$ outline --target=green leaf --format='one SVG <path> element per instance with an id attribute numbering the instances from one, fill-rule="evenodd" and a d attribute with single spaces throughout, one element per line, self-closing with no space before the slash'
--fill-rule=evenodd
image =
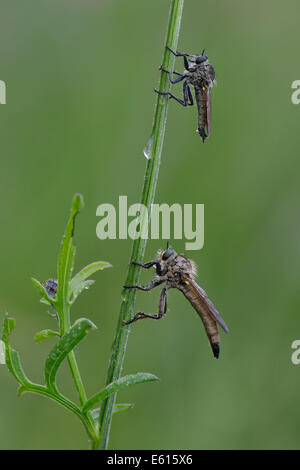
<path id="1" fill-rule="evenodd" d="M 95 281 L 86 281 L 89 277 L 98 271 L 112 266 L 108 262 L 99 261 L 90 264 L 84 267 L 80 272 L 76 274 L 70 282 L 70 289 L 69 287 L 71 302 L 73 303 L 81 292 L 85 289 L 89 288 Z"/>
<path id="2" fill-rule="evenodd" d="M 100 408 L 96 408 L 92 410 L 91 409 L 91 414 L 94 421 L 97 426 L 99 418 L 100 412 Z"/>
<path id="3" fill-rule="evenodd" d="M 125 376 L 111 383 L 99 392 L 92 396 L 85 404 L 82 409 L 83 412 L 85 412 L 91 408 L 100 401 L 103 400 L 112 394 L 118 392 L 123 389 L 133 385 L 146 382 L 150 382 L 159 380 L 159 378 L 152 374 L 148 373 L 143 373 L 139 373 Z"/>
<path id="4" fill-rule="evenodd" d="M 36 334 L 34 340 L 38 343 L 42 341 L 47 338 L 56 336 L 60 337 L 60 333 L 56 331 L 54 331 L 50 329 L 44 329 L 46 330 L 42 330 Z"/>
<path id="5" fill-rule="evenodd" d="M 5 355 L 5 345 L 3 341 L 1 339 L 0 341 L 0 365 L 2 364 L 6 364 Z"/>
<path id="6" fill-rule="evenodd" d="M 133 408 L 134 406 L 134 404 L 129 404 L 125 403 L 123 404 L 119 403 L 121 404 L 115 404 L 113 408 L 113 414 L 117 414 L 128 410 Z"/>
<path id="7" fill-rule="evenodd" d="M 77 320 L 74 324 L 61 338 L 56 344 L 51 351 L 48 356 L 45 363 L 45 377 L 47 388 L 57 394 L 57 391 L 55 381 L 56 375 L 60 365 L 65 358 L 86 335 L 89 329 L 96 329 L 96 326 L 88 319 L 83 318 Z"/>
<path id="8" fill-rule="evenodd" d="M 53 299 L 50 298 L 47 292 L 47 291 L 42 283 L 36 279 L 35 278 L 31 278 L 31 280 L 34 286 L 39 292 L 44 303 L 51 304 Z"/>
<path id="9" fill-rule="evenodd" d="M 62 240 L 59 256 L 58 265 L 58 286 L 56 302 L 62 304 L 63 304 L 64 300 L 68 298 L 69 281 L 70 281 L 73 265 L 75 253 L 75 248 L 73 245 L 73 238 L 75 226 L 75 220 L 77 215 L 83 207 L 83 197 L 79 194 L 75 194 L 72 204 L 71 215 L 67 225 L 67 227 Z"/>
<path id="10" fill-rule="evenodd" d="M 83 291 L 89 289 L 95 282 L 95 280 L 85 280 L 77 287 L 78 288 L 71 293 L 70 294 L 70 303 L 73 304 L 77 298 L 82 292 Z"/>
<path id="11" fill-rule="evenodd" d="M 134 406 L 134 404 L 129 404 L 125 403 L 123 404 L 118 404 L 114 405 L 113 410 L 113 414 L 117 414 L 128 410 L 133 408 Z M 99 420 L 100 408 L 96 408 L 92 410 L 91 409 L 91 414 L 94 421 L 97 426 Z"/>
<path id="12" fill-rule="evenodd" d="M 5 346 L 5 358 L 6 364 L 9 370 L 15 378 L 20 384 L 25 387 L 32 384 L 32 383 L 26 376 L 22 368 L 20 361 L 19 353 L 13 349 L 12 349 L 9 341 L 9 337 L 15 327 L 15 319 L 11 318 L 6 315 L 4 319 L 2 338 L 2 340 Z"/>

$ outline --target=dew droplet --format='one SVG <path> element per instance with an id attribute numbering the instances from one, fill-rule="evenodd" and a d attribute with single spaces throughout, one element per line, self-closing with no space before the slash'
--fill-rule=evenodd
<path id="1" fill-rule="evenodd" d="M 152 157 L 153 141 L 153 136 L 152 134 L 146 144 L 145 149 L 144 147 L 143 153 L 147 160 L 148 160 Z"/>
<path id="2" fill-rule="evenodd" d="M 0 342 L 0 364 L 4 364 L 6 363 L 5 358 L 5 344 L 1 339 Z"/>

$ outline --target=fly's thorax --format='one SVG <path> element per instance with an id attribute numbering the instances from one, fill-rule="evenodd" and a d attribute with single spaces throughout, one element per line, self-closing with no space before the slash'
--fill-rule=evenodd
<path id="1" fill-rule="evenodd" d="M 215 74 L 214 69 L 208 61 L 208 60 L 200 64 L 192 63 L 191 64 L 189 69 L 186 73 L 187 81 L 192 85 L 197 88 L 202 88 L 203 86 L 207 86 L 211 87 L 214 83 L 215 78 Z"/>
<path id="2" fill-rule="evenodd" d="M 198 65 L 195 65 L 188 73 L 187 77 L 187 81 L 191 84 L 196 87 L 200 87 L 202 86 L 204 81 L 207 81 L 207 76 L 205 72 L 205 69 L 202 64 Z"/>
<path id="3" fill-rule="evenodd" d="M 197 274 L 196 264 L 191 260 L 184 255 L 182 254 L 178 254 L 175 260 L 176 269 L 175 267 L 176 272 L 178 272 L 186 275 L 194 279 Z"/>
<path id="4" fill-rule="evenodd" d="M 162 267 L 163 267 L 162 273 L 164 278 L 171 286 L 176 287 L 181 283 L 182 275 L 188 276 L 189 277 L 194 278 L 196 274 L 196 268 L 194 263 L 183 255 L 179 254 L 175 254 L 175 255 L 169 258 Z"/>

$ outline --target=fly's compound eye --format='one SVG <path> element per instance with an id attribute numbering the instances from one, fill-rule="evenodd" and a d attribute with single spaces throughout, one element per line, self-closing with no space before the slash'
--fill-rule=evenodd
<path id="1" fill-rule="evenodd" d="M 201 55 L 196 57 L 196 63 L 199 64 L 207 60 L 208 58 L 209 57 L 205 54 L 203 54 Z"/>
<path id="2" fill-rule="evenodd" d="M 167 260 L 174 252 L 174 251 L 172 247 L 169 247 L 168 249 L 164 251 L 162 258 L 162 260 Z"/>

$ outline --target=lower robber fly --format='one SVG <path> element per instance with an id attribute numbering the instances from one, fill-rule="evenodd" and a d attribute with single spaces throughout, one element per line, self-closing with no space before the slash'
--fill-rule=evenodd
<path id="1" fill-rule="evenodd" d="M 139 286 L 140 285 L 124 286 L 124 288 L 129 289 L 135 288 L 145 291 L 149 291 L 165 282 L 166 283 L 161 292 L 159 302 L 159 310 L 157 315 L 140 312 L 134 315 L 133 319 L 123 324 L 128 325 L 141 319 L 150 318 L 158 320 L 167 312 L 167 291 L 171 288 L 178 288 L 185 296 L 199 315 L 204 325 L 214 356 L 218 359 L 220 350 L 220 340 L 217 323 L 221 326 L 226 333 L 229 331 L 226 324 L 219 314 L 212 302 L 210 301 L 205 292 L 195 281 L 196 273 L 196 267 L 194 262 L 186 257 L 182 254 L 177 254 L 173 248 L 168 245 L 166 250 L 159 250 L 156 259 L 143 264 L 135 262 L 131 263 L 147 269 L 155 267 L 157 276 L 150 284 Z"/>
<path id="2" fill-rule="evenodd" d="M 189 85 L 193 85 L 195 90 L 195 95 L 198 111 L 198 132 L 203 142 L 210 135 L 211 117 L 211 105 L 210 90 L 215 82 L 215 70 L 208 60 L 208 56 L 203 51 L 201 55 L 193 55 L 179 52 L 175 52 L 167 46 L 166 47 L 169 51 L 177 57 L 184 57 L 184 73 L 172 72 L 179 77 L 174 79 L 171 72 L 161 67 L 160 70 L 169 74 L 169 81 L 173 84 L 183 81 L 183 99 L 177 97 L 173 94 L 169 92 L 161 92 L 155 89 L 156 92 L 161 95 L 168 95 L 169 97 L 174 99 L 183 106 L 192 106 L 194 103 L 192 93 Z"/>

